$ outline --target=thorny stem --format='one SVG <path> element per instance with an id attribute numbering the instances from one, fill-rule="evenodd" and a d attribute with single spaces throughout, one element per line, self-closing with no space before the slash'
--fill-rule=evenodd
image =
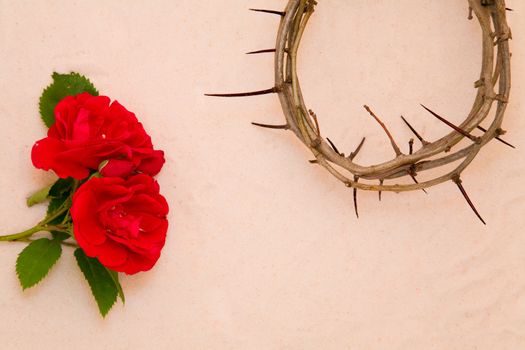
<path id="1" fill-rule="evenodd" d="M 392 160 L 374 165 L 364 166 L 353 162 L 354 158 L 363 144 L 363 140 L 357 150 L 346 157 L 330 139 L 322 137 L 316 114 L 306 107 L 299 81 L 297 60 L 300 43 L 308 22 L 318 1 L 312 0 L 289 0 L 284 11 L 251 9 L 255 11 L 279 15 L 281 19 L 275 48 L 250 52 L 249 54 L 275 52 L 275 84 L 273 88 L 254 92 L 230 94 L 207 94 L 207 96 L 230 97 L 255 96 L 275 92 L 279 97 L 287 124 L 276 126 L 254 123 L 254 125 L 267 128 L 291 130 L 312 152 L 315 157 L 310 163 L 319 164 L 346 186 L 353 189 L 356 213 L 357 215 L 357 190 L 378 191 L 380 200 L 383 191 L 400 192 L 422 190 L 449 181 L 454 181 L 475 213 L 483 221 L 458 179 L 483 147 L 495 138 L 513 148 L 513 146 L 499 138 L 503 133 L 501 126 L 509 99 L 511 84 L 509 39 L 513 37 L 507 24 L 505 0 L 467 0 L 469 7 L 469 19 L 473 19 L 475 13 L 482 30 L 482 62 L 480 79 L 474 83 L 477 93 L 471 111 L 461 125 L 455 125 L 423 105 L 426 110 L 455 131 L 434 142 L 428 142 L 402 117 L 404 122 L 422 143 L 422 148 L 414 152 L 412 139 L 409 145 L 409 154 L 403 154 L 385 124 L 366 105 L 365 108 L 383 128 L 389 138 L 396 155 Z M 444 166 L 457 161 L 462 161 L 452 171 L 428 180 L 420 182 L 416 179 L 416 173 Z M 495 101 L 497 101 L 495 115 L 489 128 L 484 130 L 480 125 L 489 115 Z M 385 180 L 410 176 L 414 183 L 410 184 L 385 184 Z M 465 137 L 475 142 L 454 152 L 450 151 Z M 474 129 L 482 130 L 484 134 L 478 137 L 471 134 Z M 378 184 L 369 180 L 380 180 Z"/>
<path id="2" fill-rule="evenodd" d="M 464 135 L 454 131 L 432 143 L 422 141 L 423 147 L 417 151 L 407 155 L 396 152 L 396 157 L 390 161 L 369 166 L 362 166 L 353 162 L 353 158 L 345 157 L 316 134 L 318 130 L 304 102 L 297 71 L 297 59 L 300 42 L 310 17 L 313 13 L 316 2 L 309 0 L 289 0 L 282 17 L 277 39 L 275 57 L 275 86 L 282 87 L 278 93 L 289 128 L 312 152 L 316 158 L 316 163 L 326 168 L 329 172 L 346 185 L 354 189 L 398 192 L 419 190 L 452 180 L 470 164 L 483 146 L 498 136 L 510 93 L 510 53 L 508 40 L 512 36 L 506 21 L 506 9 L 504 0 L 494 0 L 492 5 L 482 5 L 481 0 L 468 0 L 468 4 L 479 21 L 482 31 L 482 66 L 479 81 L 476 86 L 478 92 L 471 111 L 464 122 L 456 127 L 465 131 Z M 393 179 L 411 175 L 415 171 L 419 172 L 443 166 L 459 160 L 463 160 L 457 167 L 448 173 L 429 180 L 411 184 L 384 184 L 384 179 Z M 477 142 L 450 154 L 450 150 L 475 129 L 487 118 L 495 101 L 497 105 L 495 117 L 484 135 L 476 139 Z M 361 180 L 380 180 L 380 184 L 355 181 L 354 175 Z M 347 171 L 353 176 L 345 175 L 334 165 Z M 318 138 L 319 143 L 312 143 Z"/>

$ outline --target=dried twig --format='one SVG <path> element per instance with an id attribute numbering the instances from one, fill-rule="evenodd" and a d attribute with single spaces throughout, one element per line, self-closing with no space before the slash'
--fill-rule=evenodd
<path id="1" fill-rule="evenodd" d="M 364 166 L 353 162 L 356 152 L 349 157 L 344 156 L 330 140 L 324 141 L 320 134 L 317 118 L 311 119 L 300 87 L 297 67 L 298 51 L 303 34 L 317 2 L 313 0 L 289 0 L 285 10 L 281 11 L 254 9 L 255 11 L 276 14 L 281 17 L 275 48 L 275 84 L 276 88 L 250 93 L 214 95 L 214 96 L 237 97 L 274 93 L 278 94 L 286 121 L 286 127 L 296 135 L 312 152 L 315 157 L 315 163 L 322 166 L 346 186 L 352 188 L 356 197 L 357 190 L 377 191 L 381 200 L 382 191 L 401 192 L 425 189 L 451 180 L 456 183 L 475 212 L 480 216 L 461 185 L 459 177 L 474 159 L 483 146 L 495 138 L 513 147 L 501 139 L 501 126 L 509 98 L 511 85 L 509 40 L 512 36 L 506 20 L 506 11 L 505 0 L 467 0 L 471 15 L 475 15 L 479 22 L 482 30 L 482 65 L 479 79 L 475 86 L 478 92 L 470 112 L 459 126 L 455 125 L 431 110 L 423 106 L 431 114 L 455 130 L 434 142 L 427 142 L 404 118 L 402 119 L 422 144 L 422 148 L 416 151 L 412 147 L 408 155 L 403 154 L 385 125 L 369 108 L 365 107 L 383 128 L 390 140 L 396 154 L 395 158 L 382 163 Z M 451 171 L 422 182 L 417 181 L 414 173 L 442 167 L 457 161 L 461 161 Z M 415 183 L 407 184 L 385 183 L 385 180 L 391 180 L 407 176 L 411 177 Z M 496 103 L 498 107 L 489 127 L 485 129 L 480 126 L 481 122 L 488 120 L 492 107 Z M 453 147 L 466 137 L 475 142 L 452 152 Z M 471 133 L 476 129 L 483 130 L 484 134 L 478 138 Z M 370 182 L 369 180 L 379 180 L 379 184 Z"/>
<path id="2" fill-rule="evenodd" d="M 398 157 L 402 155 L 402 153 L 400 149 L 394 139 L 392 135 L 386 126 L 376 114 L 366 105 L 364 107 L 367 111 L 380 125 L 383 129 L 387 135 L 395 152 Z"/>

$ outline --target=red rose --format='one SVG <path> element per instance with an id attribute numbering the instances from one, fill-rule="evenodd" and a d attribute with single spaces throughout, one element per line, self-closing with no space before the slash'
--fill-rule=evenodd
<path id="1" fill-rule="evenodd" d="M 35 167 L 46 170 L 52 170 L 60 177 L 65 178 L 70 177 L 81 179 L 88 177 L 91 170 L 97 170 L 102 162 L 108 161 L 101 171 L 104 176 L 126 176 L 134 172 L 141 172 L 152 176 L 157 174 L 165 163 L 163 151 L 153 149 L 150 137 L 134 115 L 117 102 L 110 103 L 110 98 L 103 96 L 93 96 L 87 93 L 83 93 L 75 96 L 68 96 L 58 103 L 55 109 L 55 123 L 50 127 L 47 137 L 35 143 L 32 152 L 32 160 Z"/>
<path id="2" fill-rule="evenodd" d="M 166 217 L 168 213 L 168 205 L 164 197 L 159 194 L 159 187 L 156 181 L 148 175 L 139 174 L 131 176 L 127 179 L 117 178 L 92 178 L 80 187 L 74 195 L 71 211 L 74 235 L 79 245 L 88 256 L 97 258 L 105 266 L 113 270 L 129 274 L 133 274 L 151 269 L 159 258 L 165 241 L 168 224 Z"/>

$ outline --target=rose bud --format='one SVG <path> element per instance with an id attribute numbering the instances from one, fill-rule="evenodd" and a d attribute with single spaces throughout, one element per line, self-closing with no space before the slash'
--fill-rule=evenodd
<path id="1" fill-rule="evenodd" d="M 150 270 L 158 260 L 165 241 L 168 224 L 166 217 L 168 213 L 168 205 L 164 197 L 160 195 L 158 183 L 151 177 L 143 174 L 130 176 L 126 179 L 121 178 L 93 177 L 80 187 L 74 195 L 71 211 L 75 239 L 87 255 L 98 259 L 103 265 L 112 270 L 129 274 Z"/>

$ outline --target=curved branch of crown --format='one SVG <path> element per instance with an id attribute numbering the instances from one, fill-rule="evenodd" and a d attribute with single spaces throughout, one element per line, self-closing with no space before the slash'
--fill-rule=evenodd
<path id="1" fill-rule="evenodd" d="M 461 174 L 472 162 L 483 146 L 495 139 L 511 147 L 514 147 L 499 137 L 505 133 L 501 128 L 510 93 L 511 81 L 509 40 L 512 36 L 506 20 L 506 8 L 504 0 L 468 0 L 470 20 L 475 13 L 482 30 L 482 62 L 479 80 L 474 83 L 477 93 L 471 110 L 463 123 L 455 125 L 426 106 L 421 106 L 433 117 L 438 119 L 450 127 L 451 132 L 434 142 L 427 142 L 403 116 L 402 121 L 411 131 L 420 144 L 420 148 L 414 151 L 414 139 L 410 140 L 408 155 L 402 152 L 387 127 L 369 106 L 364 106 L 366 112 L 378 122 L 388 137 L 396 156 L 389 161 L 369 166 L 363 166 L 353 161 L 364 142 L 364 137 L 356 150 L 347 156 L 339 151 L 330 139 L 322 137 L 316 115 L 306 107 L 300 85 L 297 67 L 297 58 L 302 37 L 317 4 L 316 0 L 289 0 L 284 11 L 251 9 L 255 11 L 279 15 L 281 19 L 275 48 L 250 52 L 248 54 L 275 53 L 275 86 L 270 89 L 240 94 L 211 94 L 207 96 L 236 97 L 259 95 L 270 93 L 278 94 L 286 121 L 283 125 L 252 124 L 260 127 L 290 130 L 310 149 L 316 160 L 310 161 L 323 167 L 346 186 L 353 189 L 355 202 L 357 190 L 376 191 L 380 193 L 384 191 L 401 192 L 421 190 L 449 181 L 454 182 L 478 217 L 484 222 L 466 192 L 462 184 Z M 419 172 L 441 167 L 454 162 L 459 162 L 454 169 L 431 179 L 421 182 L 416 179 Z M 396 184 L 395 179 L 409 176 L 414 183 L 406 184 Z M 463 148 L 452 151 L 464 139 L 469 139 L 470 144 Z M 494 118 L 488 122 L 490 111 L 496 104 Z M 480 124 L 488 124 L 486 128 Z"/>

